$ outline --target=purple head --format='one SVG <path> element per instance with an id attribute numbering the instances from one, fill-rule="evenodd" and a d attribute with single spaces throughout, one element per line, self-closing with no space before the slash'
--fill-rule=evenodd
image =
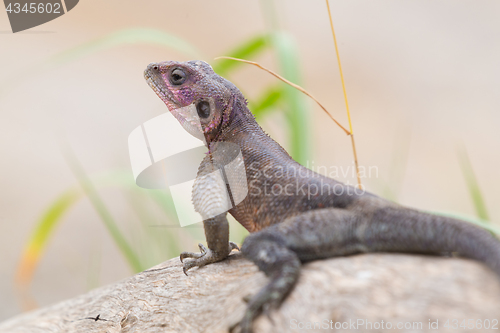
<path id="1" fill-rule="evenodd" d="M 191 134 L 196 135 L 193 130 L 203 133 L 207 141 L 212 141 L 220 128 L 227 125 L 230 118 L 233 105 L 237 96 L 243 96 L 233 84 L 214 73 L 210 65 L 202 61 L 190 61 L 186 62 L 166 61 L 157 63 L 150 63 L 144 73 L 145 78 L 149 85 L 164 102 L 170 111 L 176 118 Z M 196 110 L 197 117 L 190 117 L 188 110 Z"/>

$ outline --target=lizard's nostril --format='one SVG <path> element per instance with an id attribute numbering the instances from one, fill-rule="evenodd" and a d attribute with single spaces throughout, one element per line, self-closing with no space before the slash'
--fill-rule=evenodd
<path id="1" fill-rule="evenodd" d="M 158 64 L 154 63 L 150 63 L 152 64 L 149 64 L 148 69 L 155 71 L 158 71 L 159 69 L 159 68 Z"/>

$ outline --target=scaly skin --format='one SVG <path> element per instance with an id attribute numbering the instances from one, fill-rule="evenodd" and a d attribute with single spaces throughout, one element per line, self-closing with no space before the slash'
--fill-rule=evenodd
<path id="1" fill-rule="evenodd" d="M 441 254 L 454 252 L 461 256 L 482 261 L 500 275 L 500 242 L 487 231 L 460 220 L 429 214 L 398 205 L 369 193 L 362 193 L 354 188 L 306 169 L 293 160 L 284 149 L 262 130 L 247 107 L 245 98 L 232 83 L 214 73 L 209 65 L 201 61 L 177 62 L 151 63 L 145 71 L 145 77 L 148 83 L 186 129 L 195 136 L 203 135 L 210 151 L 200 166 L 199 176 L 205 175 L 224 165 L 222 143 L 236 144 L 241 151 L 246 172 L 246 179 L 236 179 L 236 183 L 246 182 L 249 191 L 248 196 L 228 212 L 251 233 L 245 240 L 242 247 L 243 254 L 257 265 L 270 279 L 269 284 L 249 300 L 245 314 L 238 325 L 241 332 L 252 332 L 252 321 L 262 312 L 278 307 L 292 289 L 299 275 L 301 263 L 309 260 L 367 252 L 391 252 Z M 191 258 L 183 263 L 184 272 L 193 267 L 198 267 L 225 259 L 236 245 L 230 242 L 226 212 L 214 217 L 208 213 L 225 199 L 226 187 L 223 181 L 208 177 L 198 177 L 193 188 L 193 202 L 198 212 L 204 216 L 204 225 L 208 248 L 200 244 L 201 253 L 181 253 L 181 260 Z M 178 109 L 192 104 L 196 104 L 201 124 L 185 117 Z"/>

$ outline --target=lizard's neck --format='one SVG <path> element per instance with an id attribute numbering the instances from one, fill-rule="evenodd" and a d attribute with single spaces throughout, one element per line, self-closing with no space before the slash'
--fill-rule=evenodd
<path id="1" fill-rule="evenodd" d="M 222 130 L 218 141 L 229 142 L 238 144 L 241 150 L 245 160 L 245 165 L 254 161 L 270 162 L 273 164 L 281 164 L 296 163 L 286 151 L 264 131 L 256 121 L 254 116 L 244 102 L 236 103 L 235 108 L 232 113 L 232 118 L 229 125 Z"/>

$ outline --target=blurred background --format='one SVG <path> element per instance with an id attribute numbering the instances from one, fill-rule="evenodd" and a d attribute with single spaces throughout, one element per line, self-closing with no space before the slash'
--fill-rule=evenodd
<path id="1" fill-rule="evenodd" d="M 336 57 L 325 1 L 276 0 L 272 1 L 195 0 L 189 1 L 106 1 L 88 0 L 80 2 L 72 11 L 49 23 L 12 35 L 6 12 L 0 10 L 0 189 L 0 321 L 28 309 L 73 297 L 96 287 L 116 281 L 178 255 L 182 251 L 197 251 L 197 242 L 205 242 L 201 225 L 183 229 L 173 222 L 169 193 L 137 189 L 132 178 L 126 138 L 136 126 L 168 110 L 143 80 L 143 70 L 152 61 L 202 59 L 212 64 L 217 71 L 234 82 L 246 95 L 263 128 L 305 165 L 320 167 L 344 182 L 356 184 L 350 140 L 316 105 L 257 68 L 213 59 L 224 54 L 255 60 L 299 84 L 321 101 L 335 118 L 348 127 Z M 369 191 L 406 205 L 430 211 L 450 213 L 498 226 L 500 210 L 496 202 L 500 195 L 500 130 L 500 1 L 443 1 L 330 0 L 350 106 L 360 165 L 373 171 L 362 181 Z M 231 240 L 241 243 L 246 233 L 233 220 Z M 332 174 L 341 168 L 346 174 Z"/>

